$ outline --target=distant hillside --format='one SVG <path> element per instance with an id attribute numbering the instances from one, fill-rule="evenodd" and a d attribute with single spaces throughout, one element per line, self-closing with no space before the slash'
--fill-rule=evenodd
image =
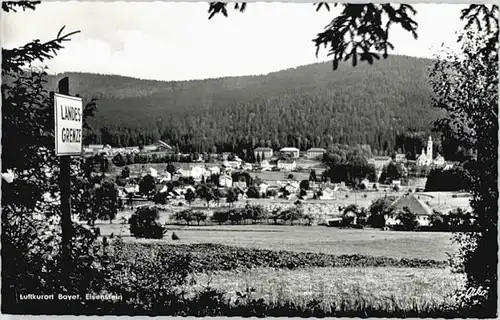
<path id="1" fill-rule="evenodd" d="M 342 65 L 334 72 L 330 63 L 319 63 L 276 72 L 261 76 L 248 76 L 190 81 L 168 82 L 135 79 L 126 77 L 80 73 L 70 73 L 49 77 L 49 86 L 54 88 L 57 80 L 64 76 L 69 76 L 72 93 L 88 98 L 94 97 L 99 98 L 99 113 L 91 122 L 95 132 L 86 141 L 116 145 L 134 145 L 150 143 L 160 138 L 179 146 L 182 150 L 204 152 L 212 149 L 242 152 L 258 145 L 268 145 L 273 147 L 294 146 L 304 149 L 311 147 L 327 147 L 335 143 L 350 144 L 368 144 L 376 151 L 394 151 L 397 135 L 409 130 L 429 132 L 433 121 L 437 118 L 439 110 L 431 108 L 431 95 L 427 71 L 431 60 L 401 56 L 391 56 L 387 59 L 376 62 L 371 66 L 362 63 L 354 68 L 349 65 Z"/>

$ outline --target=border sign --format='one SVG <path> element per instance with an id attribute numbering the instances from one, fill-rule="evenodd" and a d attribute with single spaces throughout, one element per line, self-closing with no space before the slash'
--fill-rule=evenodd
<path id="1" fill-rule="evenodd" d="M 55 129 L 55 150 L 57 156 L 80 155 L 82 154 L 82 128 L 83 106 L 82 99 L 77 97 L 54 93 Z"/>

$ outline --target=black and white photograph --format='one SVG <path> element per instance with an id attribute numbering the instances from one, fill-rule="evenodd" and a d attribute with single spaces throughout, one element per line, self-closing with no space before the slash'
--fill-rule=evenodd
<path id="1" fill-rule="evenodd" d="M 78 1 L 1 1 L 0 28 L 2 50 L 1 105 L 1 314 L 12 316 L 100 316 L 435 318 L 498 318 L 498 93 L 499 9 L 495 4 L 270 2 Z"/>

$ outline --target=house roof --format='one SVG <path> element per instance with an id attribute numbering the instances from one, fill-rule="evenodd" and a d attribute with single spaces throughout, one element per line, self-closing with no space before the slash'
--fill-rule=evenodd
<path id="1" fill-rule="evenodd" d="M 287 147 L 283 148 L 279 151 L 283 152 L 287 152 L 291 151 L 296 152 L 300 151 L 299 149 L 291 147 Z"/>
<path id="2" fill-rule="evenodd" d="M 91 144 L 87 146 L 88 148 L 95 149 L 100 149 L 104 148 L 104 145 L 100 144 L 102 145 Z"/>
<path id="3" fill-rule="evenodd" d="M 172 149 L 172 147 L 166 143 L 160 140 L 159 139 L 158 144 L 169 149 Z"/>
<path id="4" fill-rule="evenodd" d="M 266 147 L 258 147 L 253 150 L 255 151 L 273 151 L 273 149 Z"/>
<path id="5" fill-rule="evenodd" d="M 376 156 L 372 158 L 373 160 L 378 161 L 387 161 L 392 160 L 392 158 L 387 156 Z"/>
<path id="6" fill-rule="evenodd" d="M 278 163 L 282 163 L 293 164 L 296 162 L 293 160 L 279 160 Z"/>
<path id="7" fill-rule="evenodd" d="M 391 209 L 392 208 L 396 210 L 401 210 L 406 207 L 413 213 L 417 215 L 431 215 L 433 211 L 429 206 L 424 203 L 413 194 L 405 194 L 396 199 L 391 205 Z"/>
<path id="8" fill-rule="evenodd" d="M 326 150 L 322 148 L 311 148 L 306 151 L 308 152 L 326 152 Z"/>

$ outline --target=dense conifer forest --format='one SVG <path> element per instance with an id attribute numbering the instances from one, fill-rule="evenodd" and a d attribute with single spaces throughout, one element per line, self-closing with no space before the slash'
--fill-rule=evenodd
<path id="1" fill-rule="evenodd" d="M 402 56 L 391 56 L 372 65 L 361 64 L 355 68 L 345 63 L 334 72 L 330 63 L 319 63 L 280 71 L 260 76 L 248 76 L 186 81 L 161 81 L 143 80 L 119 76 L 78 73 L 67 73 L 48 77 L 48 85 L 52 90 L 62 76 L 69 76 L 72 94 L 78 94 L 86 99 L 98 98 L 98 112 L 96 118 L 91 119 L 92 131 L 87 134 L 85 143 L 102 143 L 114 146 L 125 146 L 149 144 L 159 139 L 169 142 L 185 152 L 235 151 L 250 150 L 257 146 L 269 146 L 277 149 L 287 146 L 297 147 L 302 150 L 314 147 L 328 148 L 335 144 L 359 145 L 368 144 L 374 154 L 389 154 L 398 149 L 412 155 L 418 153 L 440 111 L 431 107 L 431 92 L 428 82 L 428 70 L 431 60 Z M 407 142 L 415 136 L 419 136 L 417 144 Z"/>

